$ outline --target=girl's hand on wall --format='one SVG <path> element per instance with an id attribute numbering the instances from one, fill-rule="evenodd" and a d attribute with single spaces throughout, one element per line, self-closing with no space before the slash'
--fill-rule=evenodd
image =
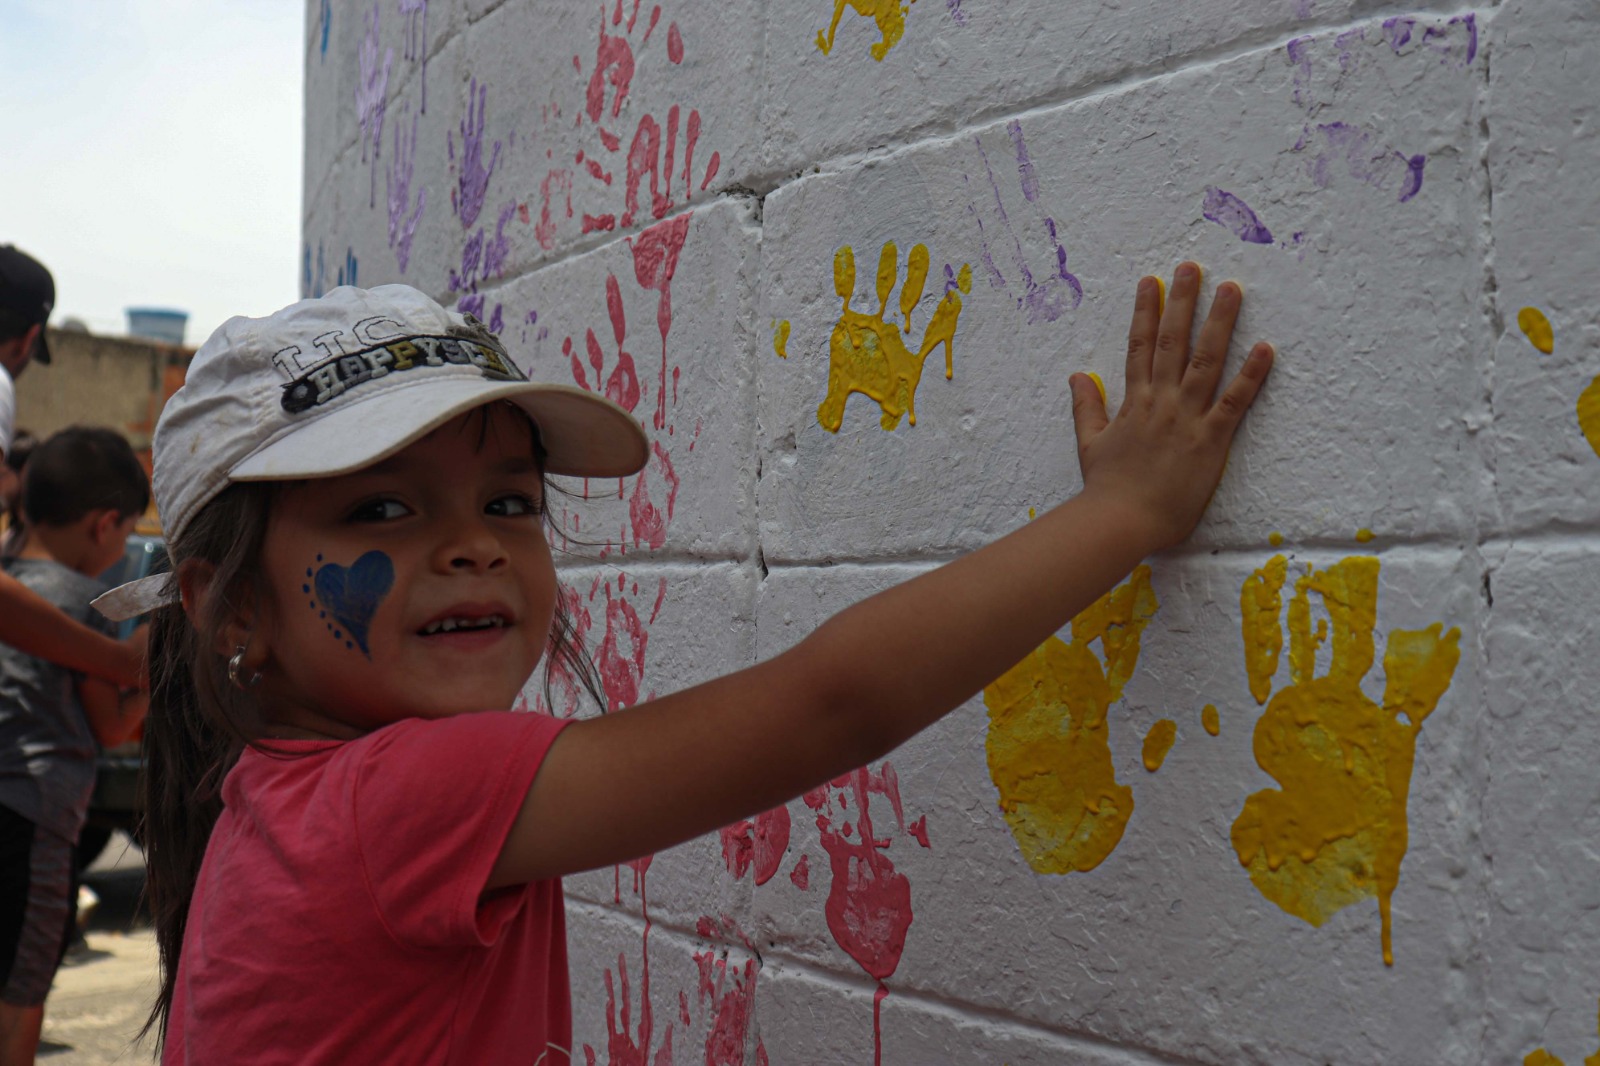
<path id="1" fill-rule="evenodd" d="M 1198 267 L 1182 264 L 1164 315 L 1156 279 L 1142 279 L 1130 337 L 1127 400 L 1111 422 L 1095 384 L 1083 374 L 1072 382 L 1085 491 L 992 543 L 842 610 L 799 644 L 771 660 L 625 711 L 574 723 L 553 743 L 486 883 L 490 889 L 607 865 L 650 853 L 772 807 L 881 756 L 979 691 L 1123 579 L 1145 554 L 1179 541 L 1193 529 L 1217 483 L 1235 430 L 1271 366 L 1271 346 L 1257 345 L 1240 376 L 1215 395 L 1241 299 L 1237 284 L 1223 284 L 1191 354 L 1190 335 L 1199 281 Z"/>
<path id="2" fill-rule="evenodd" d="M 1273 363 L 1272 345 L 1256 343 L 1240 371 L 1218 396 L 1217 391 L 1242 299 L 1241 287 L 1230 281 L 1219 285 L 1208 315 L 1193 346 L 1190 341 L 1201 276 L 1200 268 L 1191 261 L 1178 266 L 1164 310 L 1159 279 L 1147 277 L 1140 279 L 1129 336 L 1124 401 L 1114 420 L 1108 420 L 1105 402 L 1097 384 L 1085 373 L 1072 376 L 1073 410 L 1084 485 L 1083 495 L 1134 518 L 1158 549 L 1179 543 L 1193 531 L 1219 482 L 1236 428 L 1253 402 Z"/>

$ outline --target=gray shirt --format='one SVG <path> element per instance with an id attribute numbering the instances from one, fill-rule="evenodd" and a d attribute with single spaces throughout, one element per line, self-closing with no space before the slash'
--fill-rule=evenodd
<path id="1" fill-rule="evenodd" d="M 68 841 L 75 841 L 85 819 L 94 784 L 97 744 L 74 687 L 80 675 L 0 643 L 0 803 Z M 105 584 L 52 561 L 12 558 L 2 563 L 6 572 L 71 617 L 109 635 L 115 627 L 90 607 L 90 601 L 106 589 Z"/>

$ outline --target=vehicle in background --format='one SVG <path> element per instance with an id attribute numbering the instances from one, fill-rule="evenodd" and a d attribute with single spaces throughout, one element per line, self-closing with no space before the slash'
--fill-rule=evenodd
<path id="1" fill-rule="evenodd" d="M 137 841 L 144 808 L 142 782 L 142 739 L 135 739 L 101 751 L 97 761 L 96 783 L 85 825 L 80 834 L 77 855 L 80 870 L 92 863 L 102 850 L 114 831 L 120 829 Z M 128 537 L 123 558 L 100 576 L 100 580 L 114 587 L 126 582 L 169 571 L 170 565 L 164 538 L 135 532 Z M 145 619 L 139 618 L 119 623 L 113 635 L 119 640 L 127 639 Z"/>

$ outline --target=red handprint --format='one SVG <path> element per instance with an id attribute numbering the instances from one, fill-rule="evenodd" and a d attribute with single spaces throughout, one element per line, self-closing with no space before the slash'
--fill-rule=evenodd
<path id="1" fill-rule="evenodd" d="M 888 993 L 884 982 L 896 971 L 913 917 L 909 879 L 899 872 L 885 853 L 892 841 L 874 835 L 869 807 L 870 795 L 877 794 L 888 799 L 899 827 L 927 847 L 925 818 L 907 827 L 895 772 L 887 760 L 877 774 L 864 766 L 805 794 L 804 801 L 814 810 L 823 848 L 830 858 L 831 883 L 824 913 L 835 942 L 880 984 L 874 999 L 874 1029 L 875 1061 L 881 1058 L 880 1004 Z M 857 813 L 854 824 L 834 825 L 835 811 L 847 810 L 853 797 Z"/>
<path id="2" fill-rule="evenodd" d="M 605 381 L 603 391 L 605 396 L 631 412 L 636 408 L 640 398 L 640 388 L 633 357 L 622 347 L 626 337 L 626 320 L 619 286 L 615 275 L 608 274 L 606 281 L 606 301 L 613 335 L 618 351 L 614 367 Z M 570 360 L 575 381 L 584 389 L 595 391 L 599 385 L 604 366 L 604 355 L 594 331 L 591 327 L 586 333 L 586 345 L 589 365 L 594 369 L 595 385 L 591 386 L 583 367 L 574 351 L 570 337 L 564 341 L 563 350 Z"/>
<path id="3" fill-rule="evenodd" d="M 754 865 L 756 886 L 763 885 L 777 873 L 789 844 L 791 833 L 791 819 L 787 807 L 781 806 L 759 814 L 753 821 L 744 819 L 720 830 L 724 859 L 730 873 L 738 880 Z"/>
<path id="4" fill-rule="evenodd" d="M 624 210 L 619 224 L 630 227 L 640 210 L 639 195 L 646 174 L 649 178 L 650 216 L 660 220 L 674 205 L 672 188 L 680 125 L 683 132 L 683 200 L 689 200 L 694 190 L 693 158 L 701 130 L 700 112 L 692 108 L 685 119 L 679 104 L 669 106 L 664 127 L 653 114 L 644 114 L 639 120 L 625 156 Z M 643 1 L 635 0 L 621 33 L 607 33 L 607 12 L 601 6 L 598 45 L 586 92 L 585 108 L 579 123 L 586 117 L 595 127 L 604 153 L 620 153 L 623 138 L 604 124 L 619 117 L 634 75 L 635 57 L 631 39 Z M 599 152 L 578 153 L 577 163 L 585 165 L 591 177 L 609 186 L 612 174 L 598 159 Z M 619 222 L 615 213 L 583 214 L 582 232 L 612 230 Z M 671 23 L 667 35 L 668 61 L 677 65 L 684 58 L 684 43 L 676 23 Z M 662 15 L 660 4 L 653 5 L 638 48 L 646 47 Z M 703 191 L 720 169 L 720 153 L 713 152 L 698 186 Z M 624 25 L 623 1 L 617 0 L 608 20 L 613 28 Z M 582 71 L 582 57 L 574 57 L 574 67 Z"/>

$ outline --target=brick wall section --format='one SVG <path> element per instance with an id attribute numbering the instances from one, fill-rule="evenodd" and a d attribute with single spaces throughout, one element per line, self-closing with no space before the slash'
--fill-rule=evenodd
<path id="1" fill-rule="evenodd" d="M 1136 656 L 1067 629 L 1036 658 L 1026 730 L 993 691 L 881 762 L 744 826 L 627 867 L 569 879 L 575 1028 L 596 1062 L 1516 1063 L 1539 1048 L 1576 1063 L 1600 1045 L 1600 805 L 1595 804 L 1594 525 L 1600 505 L 1600 337 L 1593 327 L 1600 151 L 1587 72 L 1600 68 L 1600 13 L 1578 0 L 1397 7 L 1338 0 L 840 2 L 401 0 L 349 6 L 308 2 L 303 292 L 402 279 L 493 323 L 532 374 L 610 392 L 633 406 L 655 442 L 649 469 L 567 508 L 562 571 L 615 706 L 686 686 L 783 650 L 843 606 L 1005 532 L 1077 489 L 1066 378 L 1093 369 L 1115 400 L 1133 282 L 1190 256 L 1248 291 L 1242 334 L 1276 341 L 1281 361 L 1195 539 L 1151 563 L 1148 599 L 1111 636 L 1144 626 Z M 1039 778 L 1076 787 L 1102 773 L 1111 806 L 1018 808 L 1015 760 L 1036 757 Z M 905 388 L 849 393 L 829 367 L 870 333 L 860 366 L 901 368 Z M 1147 771 L 1147 740 L 1171 728 L 1172 752 Z M 896 264 L 879 293 L 879 254 L 892 243 Z"/>

